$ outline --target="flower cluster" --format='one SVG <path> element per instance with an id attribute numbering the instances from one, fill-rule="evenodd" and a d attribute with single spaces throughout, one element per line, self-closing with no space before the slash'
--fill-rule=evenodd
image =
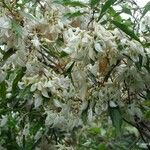
<path id="1" fill-rule="evenodd" d="M 145 138 L 150 136 L 150 133 L 143 132 L 138 134 L 137 130 L 140 130 L 135 117 L 141 120 L 149 117 L 150 79 L 150 55 L 148 29 L 149 31 L 148 16 L 140 15 L 143 21 L 140 25 L 140 30 L 136 24 L 137 20 L 127 6 L 122 2 L 118 3 L 122 8 L 122 12 L 117 12 L 113 6 L 116 2 L 92 0 L 85 3 L 78 1 L 65 0 L 55 1 L 50 0 L 30 1 L 23 0 L 15 1 L 9 1 L 3 0 L 0 3 L 0 17 L 0 130 L 0 149 L 52 149 L 69 150 L 86 148 L 95 149 L 96 141 L 101 141 L 97 144 L 99 149 L 113 149 L 119 145 L 115 139 L 114 128 L 109 126 L 111 125 L 115 127 L 116 134 L 130 134 L 130 138 L 139 138 L 141 133 Z M 124 13 L 125 9 L 131 16 L 131 20 L 122 19 L 119 13 Z M 125 123 L 123 132 L 121 130 L 124 121 L 135 127 L 128 127 Z M 126 3 L 133 5 L 133 12 L 135 4 L 130 1 Z M 91 140 L 93 135 L 95 135 L 94 139 L 95 143 Z M 127 145 L 121 142 L 122 147 Z M 115 142 L 114 146 L 112 143 L 113 139 Z M 6 134 L 10 133 L 10 137 Z"/>

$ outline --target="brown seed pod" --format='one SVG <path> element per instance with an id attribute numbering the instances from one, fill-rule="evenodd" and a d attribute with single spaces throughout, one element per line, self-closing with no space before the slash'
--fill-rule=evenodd
<path id="1" fill-rule="evenodd" d="M 72 25 L 70 26 L 77 28 L 75 27 L 80 27 L 81 25 L 81 21 L 78 19 L 74 20 L 73 20 L 70 25 Z"/>
<path id="2" fill-rule="evenodd" d="M 105 75 L 108 69 L 109 61 L 108 57 L 106 56 L 104 56 L 100 58 L 99 63 L 99 72 L 104 75 Z"/>

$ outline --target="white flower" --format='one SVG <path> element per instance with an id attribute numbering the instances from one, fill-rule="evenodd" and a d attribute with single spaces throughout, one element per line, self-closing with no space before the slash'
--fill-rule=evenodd
<path id="1" fill-rule="evenodd" d="M 91 141 L 87 140 L 86 142 L 81 145 L 88 147 L 89 145 L 90 147 Z"/>
<path id="2" fill-rule="evenodd" d="M 35 93 L 33 97 L 34 97 L 34 107 L 35 109 L 39 107 L 42 103 L 43 100 L 40 94 L 39 93 Z"/>
<path id="3" fill-rule="evenodd" d="M 57 116 L 57 114 L 56 114 L 51 111 L 47 111 L 46 114 L 47 112 L 47 116 L 45 120 L 45 124 L 46 126 L 50 126 L 53 125 L 54 121 L 54 120 Z"/>
<path id="4" fill-rule="evenodd" d="M 109 103 L 110 107 L 116 107 L 118 106 L 114 103 L 116 102 L 111 101 Z"/>
<path id="5" fill-rule="evenodd" d="M 81 113 L 86 109 L 88 105 L 88 101 L 83 101 L 83 102 L 80 109 Z"/>
<path id="6" fill-rule="evenodd" d="M 47 89 L 43 88 L 42 87 L 41 93 L 44 97 L 49 98 L 49 97 Z"/>
<path id="7" fill-rule="evenodd" d="M 62 107 L 62 104 L 56 99 L 54 99 L 54 105 L 57 107 Z"/>
<path id="8" fill-rule="evenodd" d="M 31 124 L 27 123 L 24 128 L 23 131 L 23 135 L 27 136 L 28 135 L 29 135 L 30 130 L 29 132 L 30 125 Z"/>
<path id="9" fill-rule="evenodd" d="M 106 132 L 107 131 L 103 128 L 100 128 L 100 132 L 102 136 L 105 136 Z"/>
<path id="10" fill-rule="evenodd" d="M 92 123 L 94 118 L 93 117 L 93 111 L 91 107 L 88 111 L 88 122 L 91 123 Z"/>
<path id="11" fill-rule="evenodd" d="M 5 72 L 0 69 L 0 83 L 5 80 L 6 74 L 6 72 Z"/>
<path id="12" fill-rule="evenodd" d="M 8 117 L 7 116 L 3 116 L 2 114 L 2 119 L 0 121 L 0 127 L 1 127 L 5 126 L 8 120 Z"/>
<path id="13" fill-rule="evenodd" d="M 37 83 L 33 84 L 32 84 L 30 88 L 30 91 L 33 92 L 37 89 Z"/>
<path id="14" fill-rule="evenodd" d="M 3 57 L 3 54 L 1 52 L 0 55 L 0 61 Z"/>
<path id="15" fill-rule="evenodd" d="M 67 47 L 63 49 L 64 52 L 68 54 L 71 54 L 74 50 L 74 49 Z"/>
<path id="16" fill-rule="evenodd" d="M 97 52 L 102 52 L 103 50 L 100 44 L 101 43 L 96 43 L 95 42 L 94 47 Z"/>
<path id="17" fill-rule="evenodd" d="M 89 38 L 87 36 L 87 35 L 83 37 L 81 41 L 82 41 L 82 44 L 88 44 L 89 42 Z"/>
<path id="18" fill-rule="evenodd" d="M 94 61 L 95 61 L 96 54 L 92 47 L 90 47 L 89 50 L 88 54 L 90 58 Z"/>
<path id="19" fill-rule="evenodd" d="M 9 18 L 5 16 L 1 17 L 0 18 L 0 31 L 2 27 L 2 29 L 7 29 L 11 28 L 11 26 Z"/>
<path id="20" fill-rule="evenodd" d="M 45 82 L 44 86 L 48 88 L 53 88 L 54 86 L 54 81 L 50 80 L 47 82 Z"/>
<path id="21" fill-rule="evenodd" d="M 40 49 L 40 46 L 41 44 L 37 36 L 35 35 L 31 41 L 36 48 L 39 49 Z"/>
<path id="22" fill-rule="evenodd" d="M 6 96 L 6 98 L 11 98 L 12 94 L 13 93 L 7 93 Z"/>
<path id="23" fill-rule="evenodd" d="M 42 134 L 42 130 L 40 130 L 35 134 L 34 139 L 37 141 L 41 138 Z"/>

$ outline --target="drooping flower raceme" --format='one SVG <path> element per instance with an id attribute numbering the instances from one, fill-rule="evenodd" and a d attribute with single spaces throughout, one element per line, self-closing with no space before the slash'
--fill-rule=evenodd
<path id="1" fill-rule="evenodd" d="M 59 1 L 46 0 L 38 1 L 7 1 L 3 0 L 0 4 L 3 14 L 0 9 L 0 112 L 0 148 L 27 149 L 89 149 L 114 149 L 113 142 L 122 148 L 128 147 L 125 143 L 133 144 L 128 141 L 121 144 L 117 142 L 112 125 L 115 127 L 116 134 L 121 136 L 139 139 L 137 131 L 143 118 L 149 117 L 150 79 L 150 64 L 149 57 L 150 57 L 148 29 L 148 17 L 143 18 L 138 36 L 134 32 L 138 29 L 137 25 L 129 20 L 123 20 L 117 11 L 112 6 L 116 3 L 109 4 L 110 1 L 87 1 L 85 4 L 77 1 L 68 1 L 63 0 Z M 132 16 L 132 12 L 124 3 L 120 2 L 123 13 L 126 11 Z M 126 124 L 122 124 L 123 120 L 134 126 L 134 132 L 131 131 Z M 144 128 L 142 133 L 145 139 L 150 134 L 146 134 Z M 128 24 L 136 30 L 131 31 Z M 130 17 L 136 22 L 138 18 Z M 128 2 L 130 7 L 131 4 L 135 6 L 132 2 Z M 11 136 L 6 136 L 9 132 Z M 122 132 L 123 125 L 125 127 Z"/>

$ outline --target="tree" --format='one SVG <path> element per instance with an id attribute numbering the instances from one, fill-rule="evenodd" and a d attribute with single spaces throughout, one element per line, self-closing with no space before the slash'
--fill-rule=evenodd
<path id="1" fill-rule="evenodd" d="M 149 1 L 142 9 L 132 0 L 125 1 L 113 0 L 90 0 L 86 2 L 67 0 L 9 0 L 1 0 L 0 5 L 0 91 L 0 149 L 23 150 L 51 150 L 55 149 L 66 150 L 83 150 L 89 149 L 94 150 L 117 149 L 150 149 L 150 121 L 150 64 L 149 33 L 150 29 L 148 12 L 150 8 Z M 126 13 L 127 19 L 122 16 Z"/>

